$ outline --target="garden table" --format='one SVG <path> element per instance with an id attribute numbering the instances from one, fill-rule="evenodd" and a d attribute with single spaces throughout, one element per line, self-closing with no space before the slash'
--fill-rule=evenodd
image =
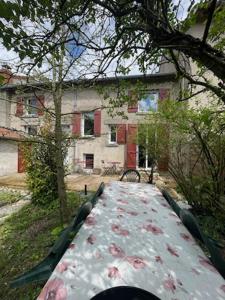
<path id="1" fill-rule="evenodd" d="M 135 286 L 148 291 L 162 299 L 177 300 L 189 300 L 202 299 L 225 300 L 225 281 L 206 257 L 201 249 L 173 211 L 159 190 L 153 185 L 138 183 L 112 182 L 106 186 L 104 191 L 96 205 L 50 277 L 37 300 L 49 299 L 64 300 L 88 300 L 103 290 L 117 286 Z"/>

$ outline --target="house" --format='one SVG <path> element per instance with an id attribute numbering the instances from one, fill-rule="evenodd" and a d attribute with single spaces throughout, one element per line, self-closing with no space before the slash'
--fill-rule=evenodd
<path id="1" fill-rule="evenodd" d="M 12 100 L 9 95 L 7 91 L 3 89 L 0 94 L 0 99 L 1 103 L 0 110 L 0 176 L 6 175 L 18 172 L 24 169 L 23 166 L 23 162 L 20 149 L 18 146 L 19 141 L 23 138 L 23 134 L 20 131 L 15 129 L 10 121 L 11 109 L 11 102 Z M 3 65 L 0 71 L 1 82 L 3 87 L 9 84 L 16 85 L 26 82 L 26 76 L 20 76 L 13 74 L 9 66 Z"/>
<path id="2" fill-rule="evenodd" d="M 137 131 L 137 126 L 144 118 L 149 109 L 157 110 L 159 102 L 169 97 L 176 97 L 178 89 L 178 84 L 176 80 L 176 74 L 173 72 L 169 73 L 160 73 L 143 76 L 130 76 L 115 78 L 99 78 L 89 85 L 89 81 L 81 82 L 71 81 L 67 83 L 63 96 L 62 107 L 62 125 L 63 131 L 70 135 L 76 137 L 71 143 L 66 160 L 72 173 L 81 171 L 99 173 L 106 167 L 116 163 L 118 167 L 129 168 L 149 168 L 150 164 L 150 159 L 143 149 L 136 144 L 134 137 Z M 10 83 L 0 88 L 0 93 L 9 100 L 7 105 L 9 105 L 8 109 L 5 113 L 8 127 L 13 128 L 21 132 L 31 135 L 37 134 L 40 127 L 45 121 L 45 115 L 43 107 L 49 110 L 53 108 L 53 102 L 51 93 L 44 84 L 18 84 Z M 115 87 L 122 82 L 126 84 L 125 94 L 133 101 L 129 106 L 125 104 L 117 109 L 120 113 L 112 116 L 106 108 L 109 104 L 110 100 L 104 100 L 104 96 L 101 90 L 107 90 L 110 97 L 116 99 Z M 142 83 L 142 90 L 141 95 L 131 93 L 135 85 Z M 167 170 L 168 164 L 168 156 L 166 160 L 159 162 L 159 170 Z M 126 115 L 127 119 L 125 119 L 121 116 L 121 112 Z M 24 170 L 20 167 L 19 172 Z"/>

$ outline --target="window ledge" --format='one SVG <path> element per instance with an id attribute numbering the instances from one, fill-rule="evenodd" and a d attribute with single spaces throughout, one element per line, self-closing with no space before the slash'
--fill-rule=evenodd
<path id="1" fill-rule="evenodd" d="M 95 136 L 80 136 L 80 139 L 95 139 Z"/>
<path id="2" fill-rule="evenodd" d="M 150 113 L 155 113 L 158 111 L 148 111 L 146 112 L 136 112 L 136 115 L 146 115 Z"/>
<path id="3" fill-rule="evenodd" d="M 30 115 L 23 115 L 22 118 L 37 118 L 40 117 L 36 114 L 37 115 L 32 114 Z"/>
<path id="4" fill-rule="evenodd" d="M 108 147 L 117 147 L 120 146 L 116 143 L 109 143 L 105 146 Z"/>

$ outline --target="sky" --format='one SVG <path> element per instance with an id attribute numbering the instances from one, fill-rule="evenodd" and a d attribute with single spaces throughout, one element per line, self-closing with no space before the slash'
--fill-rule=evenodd
<path id="1" fill-rule="evenodd" d="M 18 55 L 12 50 L 8 51 L 4 46 L 0 44 L 0 65 L 7 64 L 12 67 L 16 65 L 20 61 Z M 190 4 L 190 0 L 183 0 L 180 5 L 179 10 L 178 16 L 181 20 L 185 18 L 186 16 L 187 9 Z M 140 72 L 137 63 L 136 64 L 134 63 L 131 68 L 129 75 L 133 75 L 140 74 Z M 116 61 L 113 61 L 109 69 L 107 71 L 107 76 L 113 76 L 116 64 Z M 82 49 L 76 49 L 72 50 L 73 55 L 81 54 L 79 53 L 84 50 Z M 87 60 L 90 53 L 86 53 L 85 55 L 84 53 L 84 60 L 86 59 Z M 129 65 L 131 61 L 130 62 L 129 60 L 125 62 L 125 65 Z M 181 1 L 178 0 L 174 0 L 174 3 L 177 4 Z M 199 2 L 200 1 L 196 0 L 195 3 Z M 148 72 L 150 73 L 153 71 L 151 70 Z"/>

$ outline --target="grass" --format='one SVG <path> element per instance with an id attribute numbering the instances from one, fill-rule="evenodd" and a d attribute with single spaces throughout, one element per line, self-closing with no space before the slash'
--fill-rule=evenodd
<path id="1" fill-rule="evenodd" d="M 10 281 L 19 275 L 33 267 L 45 257 L 57 236 L 59 232 L 60 221 L 58 204 L 56 201 L 47 207 L 40 207 L 29 204 L 22 208 L 19 212 L 14 214 L 0 226 L 0 300 L 31 300 L 36 299 L 44 284 L 30 284 L 26 286 L 14 289 L 9 288 Z M 71 212 L 74 213 L 80 205 L 81 201 L 75 193 L 69 192 L 68 197 L 69 207 Z"/>
<path id="2" fill-rule="evenodd" d="M 14 203 L 20 200 L 21 198 L 21 194 L 18 192 L 6 191 L 8 192 L 4 191 L 0 191 L 0 207 L 5 205 Z"/>

